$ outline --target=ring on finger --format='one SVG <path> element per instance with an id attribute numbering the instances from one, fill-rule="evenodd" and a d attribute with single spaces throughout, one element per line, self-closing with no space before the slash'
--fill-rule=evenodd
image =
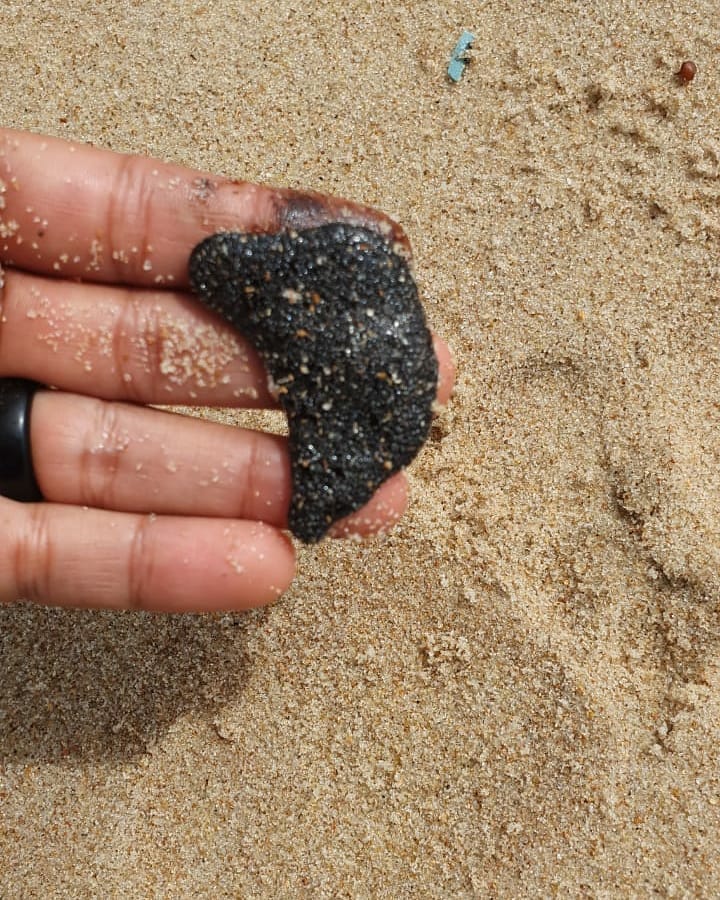
<path id="1" fill-rule="evenodd" d="M 43 388 L 41 384 L 26 379 L 12 378 L 2 378 L 0 382 L 0 494 L 10 499 L 23 502 L 35 502 L 43 500 L 34 472 L 30 434 L 30 418 L 33 399 L 37 390 Z"/>

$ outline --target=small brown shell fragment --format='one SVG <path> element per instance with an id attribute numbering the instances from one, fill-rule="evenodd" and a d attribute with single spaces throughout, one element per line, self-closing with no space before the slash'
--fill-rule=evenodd
<path id="1" fill-rule="evenodd" d="M 694 79 L 697 72 L 697 66 L 692 60 L 686 60 L 681 65 L 679 70 L 676 74 L 678 79 L 681 84 L 686 85 L 690 83 Z"/>

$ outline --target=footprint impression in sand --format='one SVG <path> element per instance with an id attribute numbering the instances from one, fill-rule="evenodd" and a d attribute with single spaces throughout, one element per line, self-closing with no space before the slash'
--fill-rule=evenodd
<path id="1" fill-rule="evenodd" d="M 604 438 L 620 506 L 637 522 L 640 540 L 660 571 L 671 583 L 687 585 L 706 597 L 720 598 L 720 395 L 718 391 L 720 368 L 708 354 L 700 353 L 691 356 L 669 355 L 655 358 L 625 381 L 606 406 L 604 418 Z"/>

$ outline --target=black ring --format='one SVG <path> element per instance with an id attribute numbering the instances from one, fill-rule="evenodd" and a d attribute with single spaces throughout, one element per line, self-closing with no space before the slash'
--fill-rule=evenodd
<path id="1" fill-rule="evenodd" d="M 25 379 L 8 378 L 0 380 L 0 494 L 10 499 L 23 502 L 36 502 L 43 499 L 34 474 L 30 438 L 30 414 L 33 397 L 40 384 Z"/>

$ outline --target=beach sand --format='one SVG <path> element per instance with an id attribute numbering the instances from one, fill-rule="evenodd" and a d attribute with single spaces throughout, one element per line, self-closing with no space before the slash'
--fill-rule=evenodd
<path id="1" fill-rule="evenodd" d="M 720 74 L 716 3 L 540 3 L 322 2 L 302 7 L 289 1 L 5 3 L 0 8 L 4 52 L 3 123 L 254 180 L 331 192 L 379 207 L 403 224 L 414 247 L 419 286 L 433 328 L 449 340 L 458 364 L 458 388 L 409 474 L 414 499 L 397 529 L 369 543 L 331 542 L 300 550 L 298 578 L 289 594 L 267 611 L 213 617 L 69 612 L 15 605 L 0 610 L 0 890 L 1 897 L 711 897 L 720 885 L 720 282 Z M 477 34 L 469 66 L 457 85 L 444 72 L 463 27 Z M 697 62 L 698 77 L 683 87 L 674 75 L 685 58 Z"/>

